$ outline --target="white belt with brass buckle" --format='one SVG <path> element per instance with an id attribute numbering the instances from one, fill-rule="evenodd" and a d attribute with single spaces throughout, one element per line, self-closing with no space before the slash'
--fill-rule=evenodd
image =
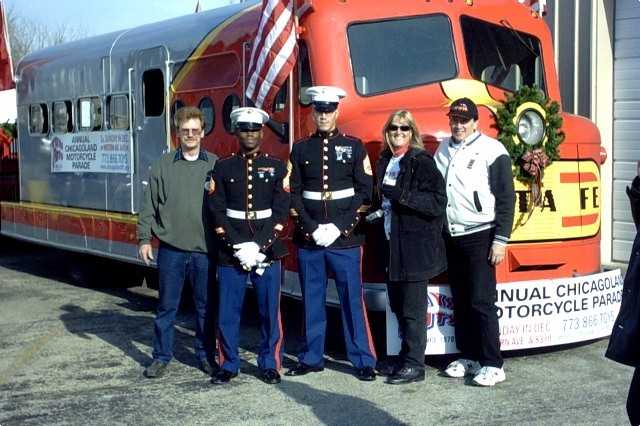
<path id="1" fill-rule="evenodd" d="M 302 197 L 306 199 L 315 200 L 335 200 L 342 199 L 354 196 L 355 192 L 354 188 L 348 188 L 343 190 L 331 191 L 324 191 L 320 192 L 312 191 L 303 191 Z"/>
<path id="2" fill-rule="evenodd" d="M 272 216 L 272 209 L 259 210 L 255 211 L 243 211 L 231 209 L 226 209 L 226 216 L 236 219 L 249 219 L 251 220 L 268 218 Z"/>

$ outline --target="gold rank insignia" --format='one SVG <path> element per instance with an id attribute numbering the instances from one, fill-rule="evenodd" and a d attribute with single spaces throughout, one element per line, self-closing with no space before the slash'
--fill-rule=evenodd
<path id="1" fill-rule="evenodd" d="M 369 157 L 366 155 L 363 161 L 363 166 L 365 174 L 370 175 L 372 175 L 372 169 Z"/>

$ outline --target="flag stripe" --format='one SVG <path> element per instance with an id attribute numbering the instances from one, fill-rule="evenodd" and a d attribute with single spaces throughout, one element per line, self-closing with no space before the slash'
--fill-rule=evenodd
<path id="1" fill-rule="evenodd" d="M 248 70 L 249 80 L 246 88 L 245 95 L 254 102 L 257 107 L 269 106 L 278 91 L 295 64 L 297 53 L 297 40 L 293 12 L 294 0 L 266 0 L 263 4 L 263 8 L 257 33 L 252 50 Z"/>
<path id="2" fill-rule="evenodd" d="M 254 94 L 253 93 L 256 87 L 256 80 L 261 72 L 269 56 L 269 54 L 273 52 L 274 45 L 282 33 L 286 28 L 291 16 L 291 10 L 286 8 L 278 18 L 275 24 L 266 36 L 264 45 L 261 50 L 259 55 L 250 81 L 247 88 L 247 93 L 250 98 L 253 98 Z M 288 8 L 291 6 L 291 1 L 287 7 Z M 271 66 L 271 63 L 267 63 L 267 66 Z"/>

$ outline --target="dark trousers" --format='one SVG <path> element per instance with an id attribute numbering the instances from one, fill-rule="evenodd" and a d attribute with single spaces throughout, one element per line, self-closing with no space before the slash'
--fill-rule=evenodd
<path id="1" fill-rule="evenodd" d="M 448 265 L 448 274 L 453 298 L 454 308 L 456 345 L 463 358 L 477 361 L 483 366 L 502 367 L 503 363 L 500 351 L 499 330 L 496 302 L 497 298 L 496 286 L 495 269 L 488 260 L 490 250 L 493 240 L 493 230 L 487 230 L 468 235 L 456 237 L 445 236 Z"/>
<path id="2" fill-rule="evenodd" d="M 631 383 L 630 387 L 626 406 L 629 419 L 631 425 L 636 426 L 640 425 L 640 367 L 636 367 L 634 373 Z"/>
<path id="3" fill-rule="evenodd" d="M 299 248 L 298 253 L 298 262 L 305 317 L 305 345 L 303 351 L 299 356 L 299 361 L 310 366 L 321 366 L 325 362 L 323 357 L 326 333 L 326 300 L 327 274 L 328 268 L 334 272 L 337 291 L 340 300 L 343 328 L 347 357 L 356 368 L 371 367 L 376 366 L 376 355 L 370 331 L 364 302 L 361 272 L 361 247 L 341 249 L 331 249 L 327 248 L 309 249 Z"/>
<path id="4" fill-rule="evenodd" d="M 401 341 L 400 360 L 403 366 L 409 366 L 424 369 L 424 364 L 426 344 L 426 324 L 427 302 L 428 287 L 426 281 L 418 282 L 388 282 L 387 289 L 390 306 L 398 320 Z"/>
<path id="5" fill-rule="evenodd" d="M 174 324 L 184 284 L 187 280 L 191 285 L 196 313 L 195 354 L 198 359 L 207 359 L 212 360 L 215 348 L 215 303 L 213 271 L 213 266 L 207 253 L 183 251 L 162 243 L 159 248 L 157 262 L 159 274 L 159 298 L 154 327 L 153 358 L 167 363 L 173 358 Z"/>
<path id="6" fill-rule="evenodd" d="M 280 296 L 281 266 L 280 261 L 276 261 L 266 269 L 262 275 L 257 274 L 254 270 L 249 273 L 235 266 L 218 266 L 219 288 L 219 348 L 220 364 L 222 368 L 233 373 L 237 373 L 240 363 L 238 351 L 240 322 L 247 281 L 248 277 L 254 286 L 259 309 L 261 341 L 258 352 L 257 364 L 260 369 L 280 369 L 282 357 L 281 351 L 282 345 L 282 329 L 280 313 Z"/>

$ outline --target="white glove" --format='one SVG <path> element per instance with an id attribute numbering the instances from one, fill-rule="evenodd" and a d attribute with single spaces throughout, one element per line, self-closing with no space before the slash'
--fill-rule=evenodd
<path id="1" fill-rule="evenodd" d="M 340 238 L 341 232 L 334 223 L 330 223 L 326 225 L 325 230 L 325 247 L 327 247 L 334 243 L 339 236 Z"/>
<path id="2" fill-rule="evenodd" d="M 257 257 L 256 258 L 256 271 L 255 269 L 256 274 L 261 276 L 269 265 L 269 264 L 264 262 L 265 258 L 266 260 L 266 255 L 262 253 L 258 253 Z"/>
<path id="3" fill-rule="evenodd" d="M 317 245 L 321 246 L 325 246 L 326 235 L 325 237 L 326 229 L 326 225 L 324 224 L 320 224 L 316 230 L 312 233 L 312 236 Z"/>
<path id="4" fill-rule="evenodd" d="M 245 270 L 249 270 L 258 263 L 258 255 L 260 255 L 260 249 L 258 245 L 254 242 L 246 242 L 232 246 L 237 250 L 234 255 L 240 262 Z"/>

